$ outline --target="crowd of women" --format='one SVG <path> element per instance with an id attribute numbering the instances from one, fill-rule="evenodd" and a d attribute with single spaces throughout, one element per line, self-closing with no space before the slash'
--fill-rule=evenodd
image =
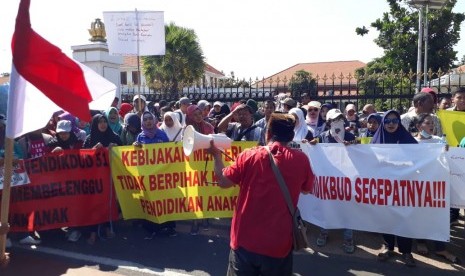
<path id="1" fill-rule="evenodd" d="M 15 158 L 35 158 L 50 152 L 57 152 L 68 149 L 97 148 L 127 145 L 139 147 L 145 144 L 181 141 L 182 137 L 182 129 L 191 124 L 197 132 L 204 134 L 224 132 L 234 140 L 242 140 L 257 141 L 257 144 L 265 144 L 264 136 L 268 119 L 273 112 L 283 112 L 291 114 L 295 117 L 294 142 L 322 143 L 342 143 L 347 145 L 358 143 L 402 144 L 407 143 L 439 143 L 444 140 L 438 135 L 442 133 L 435 114 L 435 109 L 446 109 L 465 112 L 465 88 L 460 88 L 450 97 L 438 100 L 433 90 L 424 89 L 414 97 L 412 110 L 402 116 L 397 110 L 390 110 L 383 113 L 377 112 L 374 105 L 368 104 L 358 111 L 356 105 L 348 103 L 342 111 L 332 104 L 311 101 L 308 95 L 303 94 L 300 103 L 289 97 L 278 100 L 269 100 L 260 105 L 252 99 L 240 101 L 231 105 L 217 101 L 212 104 L 202 99 L 193 105 L 189 99 L 184 97 L 175 102 L 148 103 L 143 95 L 135 95 L 132 103 L 121 103 L 118 108 L 118 100 L 106 111 L 94 111 L 92 122 L 85 122 L 66 112 L 55 112 L 45 128 L 26 134 L 15 141 Z M 407 266 L 415 266 L 415 261 L 412 255 L 412 239 L 384 234 L 385 247 L 378 255 L 379 261 L 386 261 L 394 255 L 395 240 Z M 100 238 L 112 238 L 114 234 L 109 224 L 72 229 L 68 230 L 68 241 L 77 242 L 83 233 L 87 233 L 87 242 L 92 245 Z M 175 222 L 169 222 L 160 225 L 145 221 L 139 222 L 149 233 L 147 240 L 160 233 L 176 237 Z M 352 230 L 346 228 L 343 232 L 343 251 L 352 254 L 356 248 Z M 446 243 L 435 242 L 435 253 L 453 263 L 459 262 L 457 258 L 445 249 Z M 22 244 L 39 244 L 40 240 L 36 233 L 29 233 L 19 239 Z M 200 226 L 207 230 L 209 226 L 209 220 L 192 221 L 191 235 L 197 235 Z M 328 238 L 328 230 L 322 228 L 316 242 L 318 246 L 325 246 Z M 8 119 L 0 114 L 0 147 L 3 148 L 4 129 Z M 424 241 L 417 241 L 419 253 L 426 254 L 428 250 Z M 451 224 L 458 219 L 458 210 L 451 210 Z M 460 144 L 465 147 L 465 137 Z"/>

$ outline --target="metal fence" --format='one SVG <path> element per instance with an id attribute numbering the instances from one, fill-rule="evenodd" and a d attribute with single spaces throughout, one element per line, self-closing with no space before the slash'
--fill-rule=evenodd
<path id="1" fill-rule="evenodd" d="M 428 72 L 428 83 L 417 90 L 415 83 L 416 73 L 411 72 L 405 73 L 401 72 L 397 73 L 378 73 L 367 75 L 357 76 L 338 74 L 325 75 L 321 77 L 317 75 L 314 79 L 317 85 L 302 87 L 298 90 L 291 90 L 290 82 L 270 78 L 248 83 L 244 86 L 232 87 L 184 87 L 177 93 L 172 94 L 162 91 L 157 91 L 144 87 L 122 87 L 123 101 L 131 101 L 132 97 L 140 92 L 150 101 L 157 102 L 161 100 L 170 101 L 175 101 L 182 97 L 189 97 L 194 102 L 204 99 L 211 102 L 216 101 L 231 103 L 244 99 L 253 99 L 259 102 L 276 99 L 279 94 L 286 94 L 300 102 L 303 93 L 310 95 L 311 99 L 325 103 L 331 103 L 335 106 L 342 109 L 349 103 L 354 103 L 359 110 L 367 103 L 374 104 L 379 111 L 393 109 L 404 112 L 411 106 L 411 100 L 416 91 L 426 86 L 431 88 L 437 93 L 439 98 L 447 97 L 460 86 L 465 84 L 465 72 L 450 72 L 446 74 L 439 72 L 434 73 Z"/>

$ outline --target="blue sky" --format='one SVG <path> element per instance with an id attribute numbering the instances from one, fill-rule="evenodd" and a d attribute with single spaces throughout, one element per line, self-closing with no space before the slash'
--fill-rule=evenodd
<path id="1" fill-rule="evenodd" d="M 141 10 L 164 11 L 165 23 L 174 22 L 178 25 L 192 29 L 196 32 L 208 63 L 227 75 L 232 71 L 240 78 L 266 77 L 299 63 L 328 61 L 357 60 L 367 62 L 382 55 L 382 50 L 372 41 L 378 34 L 373 30 L 365 37 L 356 36 L 355 27 L 368 26 L 389 9 L 386 0 L 359 0 L 355 1 L 341 0 L 292 0 L 286 1 L 266 0 L 238 0 L 234 1 L 216 0 L 130 0 L 82 0 L 78 1 L 48 0 L 31 0 L 31 14 L 32 28 L 71 57 L 71 46 L 90 43 L 87 29 L 95 18 L 103 18 L 103 11 L 126 11 Z M 9 72 L 11 67 L 11 53 L 10 46 L 19 0 L 8 0 L 3 3 L 0 12 L 2 31 L 0 38 L 0 72 Z M 457 47 L 459 60 L 465 53 L 465 23 L 462 23 L 462 38 Z M 455 8 L 454 12 L 465 12 L 465 1 L 459 1 Z"/>

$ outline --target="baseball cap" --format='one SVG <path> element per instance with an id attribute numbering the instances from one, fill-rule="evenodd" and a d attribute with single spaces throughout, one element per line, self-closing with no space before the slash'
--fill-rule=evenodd
<path id="1" fill-rule="evenodd" d="M 284 98 L 286 99 L 279 101 L 283 104 L 285 104 L 291 107 L 295 107 L 297 106 L 297 102 L 294 99 L 290 98 Z"/>
<path id="2" fill-rule="evenodd" d="M 199 109 L 203 111 L 208 105 L 209 105 L 211 104 L 207 101 L 205 100 L 202 100 L 198 101 L 197 105 Z"/>
<path id="3" fill-rule="evenodd" d="M 141 99 L 145 102 L 146 102 L 146 99 L 144 95 L 135 95 L 133 98 L 133 102 L 140 98 Z"/>
<path id="4" fill-rule="evenodd" d="M 309 107 L 314 107 L 320 109 L 321 107 L 321 103 L 317 101 L 311 101 L 306 105 Z"/>
<path id="5" fill-rule="evenodd" d="M 337 118 L 342 115 L 343 115 L 341 111 L 338 109 L 332 109 L 328 111 L 326 115 L 326 119 L 329 120 L 333 120 Z"/>
<path id="6" fill-rule="evenodd" d="M 70 132 L 71 130 L 71 122 L 68 120 L 59 120 L 57 124 L 56 131 L 57 133 L 66 132 Z"/>
<path id="7" fill-rule="evenodd" d="M 421 89 L 421 92 L 425 92 L 431 94 L 433 98 L 435 104 L 436 102 L 437 104 L 437 96 L 436 92 L 431 88 L 429 87 L 425 87 Z"/>

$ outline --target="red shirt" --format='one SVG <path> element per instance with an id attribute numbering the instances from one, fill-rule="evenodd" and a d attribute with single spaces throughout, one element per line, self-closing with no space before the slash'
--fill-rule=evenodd
<path id="1" fill-rule="evenodd" d="M 230 245 L 233 250 L 240 247 L 255 253 L 277 258 L 287 257 L 292 248 L 292 219 L 282 192 L 273 172 L 267 150 L 263 147 L 255 147 L 241 153 L 232 165 L 224 169 L 223 174 L 232 181 L 239 184 L 240 188 L 237 205 L 233 216 L 231 228 L 231 240 Z M 285 181 L 295 207 L 301 191 L 310 191 L 314 178 L 308 158 L 305 154 L 297 150 L 282 146 L 279 142 L 269 144 L 277 165 Z"/>

